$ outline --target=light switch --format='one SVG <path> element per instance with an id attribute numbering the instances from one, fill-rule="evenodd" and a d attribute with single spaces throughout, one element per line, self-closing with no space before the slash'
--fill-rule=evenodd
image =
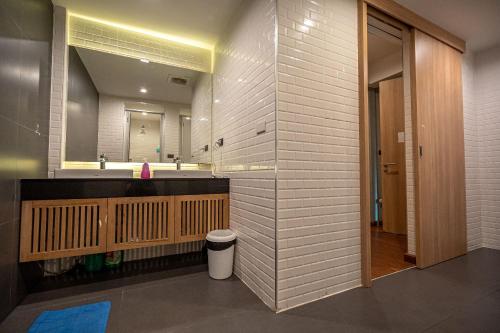
<path id="1" fill-rule="evenodd" d="M 256 127 L 256 133 L 257 135 L 262 134 L 266 132 L 266 121 L 262 121 L 258 123 Z"/>
<path id="2" fill-rule="evenodd" d="M 398 132 L 398 143 L 404 143 L 405 141 L 405 132 Z"/>

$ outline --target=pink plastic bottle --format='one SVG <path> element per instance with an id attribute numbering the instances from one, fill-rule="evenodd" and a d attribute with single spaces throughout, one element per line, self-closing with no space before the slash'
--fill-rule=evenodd
<path id="1" fill-rule="evenodd" d="M 146 162 L 144 162 L 142 168 L 141 175 L 141 179 L 150 179 L 150 175 L 149 164 Z"/>

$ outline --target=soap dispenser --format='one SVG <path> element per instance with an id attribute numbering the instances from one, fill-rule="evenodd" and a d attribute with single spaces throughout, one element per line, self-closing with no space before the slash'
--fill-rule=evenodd
<path id="1" fill-rule="evenodd" d="M 142 166 L 141 177 L 141 179 L 150 179 L 150 172 L 149 165 L 146 159 L 144 159 L 144 162 Z"/>

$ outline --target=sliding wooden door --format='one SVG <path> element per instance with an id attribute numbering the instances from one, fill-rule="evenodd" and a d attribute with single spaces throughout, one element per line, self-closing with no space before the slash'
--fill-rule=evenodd
<path id="1" fill-rule="evenodd" d="M 462 56 L 461 52 L 418 30 L 412 29 L 412 109 L 414 124 L 414 135 L 416 170 L 416 234 L 417 266 L 421 269 L 466 253 L 465 190 L 465 174 L 463 112 L 461 66 Z"/>

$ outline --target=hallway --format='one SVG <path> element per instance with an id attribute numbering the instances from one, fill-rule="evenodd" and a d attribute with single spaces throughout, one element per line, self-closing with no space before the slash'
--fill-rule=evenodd
<path id="1" fill-rule="evenodd" d="M 412 264 L 404 261 L 404 255 L 407 250 L 406 241 L 407 243 L 406 235 L 401 235 L 385 232 L 383 230 L 381 226 L 371 226 L 371 257 L 372 277 L 373 279 L 405 269 L 415 266 Z"/>

